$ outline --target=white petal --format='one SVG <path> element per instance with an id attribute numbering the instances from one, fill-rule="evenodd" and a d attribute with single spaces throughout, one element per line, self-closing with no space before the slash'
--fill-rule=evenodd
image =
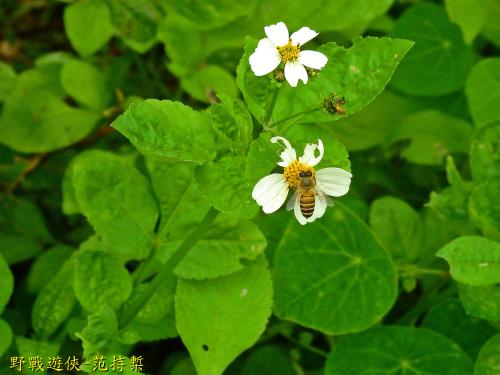
<path id="1" fill-rule="evenodd" d="M 269 200 L 262 205 L 263 211 L 264 212 L 269 214 L 270 213 L 274 212 L 280 208 L 282 206 L 286 199 L 288 194 L 289 187 L 285 184 L 282 190 L 277 194 L 270 200 Z"/>
<path id="2" fill-rule="evenodd" d="M 324 67 L 328 61 L 328 58 L 321 52 L 305 50 L 300 52 L 299 51 L 298 60 L 301 64 L 314 69 L 320 69 Z"/>
<path id="3" fill-rule="evenodd" d="M 267 36 L 270 40 L 275 46 L 282 46 L 287 44 L 289 40 L 289 35 L 288 30 L 286 26 L 282 21 L 274 25 L 266 26 L 264 29 Z"/>
<path id="4" fill-rule="evenodd" d="M 324 214 L 328 206 L 328 202 L 327 197 L 323 192 L 318 189 L 318 191 L 316 195 L 315 196 L 315 208 L 313 214 L 314 217 L 315 215 L 315 218 L 321 218 Z"/>
<path id="5" fill-rule="evenodd" d="M 272 143 L 277 143 L 278 141 L 282 141 L 285 147 L 285 149 L 280 155 L 282 161 L 276 163 L 280 166 L 285 167 L 287 166 L 295 160 L 296 160 L 296 152 L 293 148 L 290 143 L 286 138 L 280 136 L 276 136 L 270 139 Z"/>
<path id="6" fill-rule="evenodd" d="M 316 180 L 317 187 L 322 191 L 328 195 L 337 197 L 344 195 L 348 192 L 352 176 L 351 173 L 339 168 L 325 168 L 317 171 L 315 176 Z"/>
<path id="7" fill-rule="evenodd" d="M 302 64 L 297 61 L 286 62 L 284 72 L 285 78 L 292 87 L 296 87 L 300 79 L 306 84 L 308 80 L 308 76 L 307 72 Z"/>
<path id="8" fill-rule="evenodd" d="M 279 193 L 286 184 L 283 174 L 278 173 L 274 173 L 266 176 L 257 182 L 253 189 L 252 194 L 252 198 L 256 200 L 259 205 L 261 206 L 274 196 Z"/>
<path id="9" fill-rule="evenodd" d="M 302 45 L 304 44 L 318 35 L 318 33 L 311 29 L 307 27 L 302 27 L 302 28 L 292 34 L 290 38 L 291 39 L 293 44 L 295 45 L 299 44 Z"/>
<path id="10" fill-rule="evenodd" d="M 276 49 L 277 46 L 276 46 L 272 43 L 270 39 L 266 38 L 264 38 L 260 40 L 258 44 L 257 49 L 264 48 L 272 48 Z"/>
<path id="11" fill-rule="evenodd" d="M 298 197 L 297 198 L 297 193 L 296 190 L 288 201 L 286 207 L 287 211 L 290 211 L 294 209 L 294 206 Z"/>
<path id="12" fill-rule="evenodd" d="M 295 201 L 294 210 L 294 212 L 295 216 L 300 224 L 304 225 L 307 223 L 307 219 L 303 216 L 300 207 L 300 200 L 298 196 L 297 197 Z"/>
<path id="13" fill-rule="evenodd" d="M 318 144 L 306 144 L 303 155 L 299 159 L 299 161 L 305 164 L 310 166 L 314 166 L 316 165 L 321 161 L 324 154 L 324 147 L 322 142 L 319 138 L 318 140 Z M 315 150 L 318 149 L 319 153 L 319 154 L 316 158 L 315 154 Z"/>
<path id="14" fill-rule="evenodd" d="M 256 76 L 262 76 L 271 72 L 279 65 L 281 61 L 281 57 L 277 49 L 273 48 L 261 47 L 263 48 L 257 48 L 255 52 L 249 57 L 249 62 L 252 70 Z"/>

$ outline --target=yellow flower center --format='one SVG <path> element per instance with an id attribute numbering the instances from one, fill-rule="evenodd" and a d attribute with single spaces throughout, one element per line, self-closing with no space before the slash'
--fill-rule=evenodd
<path id="1" fill-rule="evenodd" d="M 303 172 L 311 172 L 313 180 L 315 177 L 315 172 L 314 168 L 304 164 L 297 160 L 295 160 L 290 164 L 284 168 L 284 177 L 286 182 L 290 187 L 297 188 L 300 180 L 299 174 Z"/>
<path id="2" fill-rule="evenodd" d="M 300 46 L 298 45 L 293 45 L 291 40 L 289 40 L 289 42 L 285 45 L 277 48 L 281 56 L 283 62 L 286 63 L 290 61 L 294 61 L 298 60 L 298 56 L 300 51 Z"/>

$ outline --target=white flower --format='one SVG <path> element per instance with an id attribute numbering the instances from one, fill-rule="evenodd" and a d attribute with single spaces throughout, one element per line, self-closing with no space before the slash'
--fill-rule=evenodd
<path id="1" fill-rule="evenodd" d="M 297 159 L 296 151 L 292 147 L 287 139 L 280 137 L 273 137 L 270 142 L 282 141 L 285 147 L 284 151 L 280 153 L 281 160 L 277 164 L 284 167 L 284 173 L 273 173 L 261 179 L 255 186 L 252 192 L 252 196 L 265 213 L 273 213 L 282 206 L 286 199 L 290 188 L 296 190 L 287 204 L 287 210 L 293 210 L 298 222 L 303 225 L 323 216 L 327 206 L 334 205 L 329 196 L 338 197 L 344 195 L 348 192 L 352 176 L 349 172 L 339 168 L 325 168 L 315 171 L 314 167 L 321 161 L 324 153 L 323 142 L 319 138 L 317 144 L 307 144 L 301 157 Z M 316 157 L 316 150 L 319 151 Z"/>
<path id="2" fill-rule="evenodd" d="M 308 75 L 304 66 L 318 70 L 322 68 L 326 65 L 328 58 L 320 52 L 307 50 L 303 51 L 300 50 L 301 46 L 319 34 L 307 27 L 303 27 L 290 36 L 287 27 L 282 21 L 278 23 L 264 28 L 267 38 L 261 39 L 255 51 L 249 58 L 249 62 L 252 70 L 256 76 L 262 76 L 271 72 L 278 67 L 281 62 L 285 63 L 284 72 L 285 78 L 291 86 L 296 87 L 300 79 L 305 85 L 308 80 Z"/>

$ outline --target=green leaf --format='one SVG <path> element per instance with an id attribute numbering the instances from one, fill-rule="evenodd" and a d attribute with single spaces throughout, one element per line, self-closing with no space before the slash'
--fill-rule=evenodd
<path id="1" fill-rule="evenodd" d="M 392 36 L 399 38 L 406 38 L 415 41 L 415 47 L 411 50 L 394 75 L 392 82 L 396 88 L 408 94 L 424 96 L 437 96 L 451 93 L 461 88 L 465 82 L 471 65 L 471 48 L 464 43 L 459 27 L 448 20 L 445 10 L 440 6 L 430 3 L 424 3 L 411 6 L 396 22 Z"/>
<path id="2" fill-rule="evenodd" d="M 477 129 L 494 122 L 500 120 L 500 109 L 498 105 L 500 98 L 500 58 L 488 58 L 480 61 L 472 68 L 466 83 L 466 92 L 470 111 Z"/>
<path id="3" fill-rule="evenodd" d="M 402 151 L 401 155 L 406 159 L 416 164 L 433 165 L 441 165 L 443 158 L 451 153 L 464 153 L 468 152 L 471 138 L 473 133 L 473 129 L 468 122 L 449 116 L 434 110 L 425 110 L 409 116 L 397 127 L 392 130 L 387 138 L 387 143 L 393 143 L 404 140 L 410 140 L 409 146 Z"/>
<path id="4" fill-rule="evenodd" d="M 38 356 L 44 359 L 55 356 L 59 353 L 60 347 L 60 343 L 55 342 L 41 341 L 33 339 L 18 336 L 15 337 L 15 341 L 19 355 L 28 358 Z"/>
<path id="5" fill-rule="evenodd" d="M 62 148 L 72 144 L 85 137 L 94 129 L 101 117 L 98 113 L 91 111 L 70 107 L 64 100 L 65 94 L 60 85 L 58 69 L 54 69 L 53 64 L 48 64 L 26 71 L 19 75 L 16 86 L 10 95 L 5 101 L 0 119 L 0 142 L 18 151 L 25 152 L 47 152 Z"/>
<path id="6" fill-rule="evenodd" d="M 84 355 L 87 359 L 93 354 L 97 354 L 109 350 L 118 333 L 118 323 L 114 310 L 104 302 L 102 306 L 98 306 L 96 313 L 88 316 L 88 325 L 79 333 L 77 333 L 77 337 L 81 339 L 84 351 Z"/>
<path id="7" fill-rule="evenodd" d="M 486 23 L 489 13 L 490 0 L 446 0 L 445 4 L 448 15 L 451 21 L 459 25 L 462 31 L 466 43 L 470 44 L 478 34 Z"/>
<path id="8" fill-rule="evenodd" d="M 122 158 L 109 152 L 99 151 L 88 151 L 77 156 L 72 167 L 73 171 L 72 181 L 78 206 L 112 252 L 127 259 L 142 259 L 149 254 L 153 241 L 153 232 L 158 216 L 157 203 L 153 195 L 148 180 L 128 162 Z"/>
<path id="9" fill-rule="evenodd" d="M 15 264 L 31 258 L 41 251 L 43 245 L 52 239 L 45 225 L 43 217 L 37 206 L 27 200 L 17 198 L 13 199 L 0 196 L 0 253 L 8 264 Z"/>
<path id="10" fill-rule="evenodd" d="M 133 321 L 125 328 L 120 331 L 119 340 L 122 343 L 131 345 L 140 342 L 151 342 L 174 338 L 178 335 L 175 326 L 175 318 L 172 310 L 172 315 L 166 315 L 162 318 L 153 322 L 147 322 Z"/>
<path id="11" fill-rule="evenodd" d="M 14 279 L 12 274 L 8 265 L 0 253 L 0 314 L 4 309 L 10 299 L 13 292 L 14 286 Z"/>
<path id="12" fill-rule="evenodd" d="M 167 100 L 162 101 L 150 99 L 131 105 L 128 110 L 113 123 L 114 127 L 129 139 L 132 144 L 142 152 L 186 161 L 193 161 L 201 164 L 214 156 L 214 141 L 208 116 L 204 113 L 197 112 L 179 102 L 174 102 Z"/>
<path id="13" fill-rule="evenodd" d="M 101 307 L 106 304 L 115 309 L 119 307 L 130 296 L 132 288 L 132 281 L 131 277 L 121 261 L 116 257 L 110 254 L 98 251 L 82 251 L 76 259 L 76 263 L 74 283 L 74 288 L 76 296 L 83 307 L 92 312 L 98 312 Z"/>
<path id="14" fill-rule="evenodd" d="M 439 250 L 436 255 L 446 260 L 450 265 L 450 272 L 453 278 L 458 281 L 469 285 L 478 286 L 488 285 L 496 283 L 500 283 L 500 244 L 494 241 L 478 236 L 463 236 L 454 240 Z"/>
<path id="15" fill-rule="evenodd" d="M 252 134 L 253 126 L 251 117 L 246 108 L 243 102 L 238 99 L 233 99 L 225 95 L 221 96 L 222 103 L 213 105 L 210 110 L 211 122 L 214 129 L 217 133 L 225 142 L 229 143 L 236 153 L 244 153 L 248 148 L 252 139 Z"/>
<path id="16" fill-rule="evenodd" d="M 418 214 L 412 207 L 402 200 L 394 197 L 387 196 L 378 199 L 373 202 L 370 208 L 369 220 L 372 231 L 374 235 L 389 251 L 394 259 L 412 261 L 416 260 L 419 256 L 423 234 L 423 225 Z"/>
<path id="17" fill-rule="evenodd" d="M 470 152 L 470 167 L 473 180 L 480 182 L 490 179 L 492 180 L 500 178 L 500 122 L 485 127 L 476 133 L 471 143 Z"/>
<path id="18" fill-rule="evenodd" d="M 500 180 L 493 181 L 495 180 L 481 183 L 475 186 L 471 193 L 469 201 L 469 213 L 471 221 L 482 231 L 485 236 L 495 240 L 500 241 L 500 201 L 498 198 L 500 195 Z"/>
<path id="19" fill-rule="evenodd" d="M 15 86 L 16 82 L 16 74 L 13 68 L 9 65 L 5 63 L 0 61 L 0 102 L 4 101 L 8 97 Z"/>
<path id="20" fill-rule="evenodd" d="M 62 323 L 67 319 L 75 304 L 75 294 L 72 285 L 75 273 L 74 268 L 74 263 L 71 259 L 61 264 L 59 270 L 52 279 L 39 293 L 34 303 L 32 313 L 32 324 L 35 331 L 39 337 L 46 338 L 53 334 Z"/>
<path id="21" fill-rule="evenodd" d="M 338 375 L 374 373 L 384 374 L 390 372 L 397 374 L 411 373 L 418 375 L 470 375 L 472 371 L 472 363 L 466 354 L 454 343 L 441 335 L 425 329 L 394 326 L 377 327 L 377 328 L 351 336 L 340 342 L 329 355 L 327 362 L 325 375 Z"/>
<path id="22" fill-rule="evenodd" d="M 474 369 L 474 375 L 493 375 L 497 374 L 500 370 L 500 334 L 497 334 L 489 339 L 481 349 L 477 358 Z"/>
<path id="23" fill-rule="evenodd" d="M 71 4 L 64 9 L 64 27 L 71 44 L 76 51 L 82 56 L 87 56 L 92 54 L 99 50 L 107 43 L 114 33 L 113 27 L 111 22 L 109 9 L 104 0 L 83 0 Z"/>
<path id="24" fill-rule="evenodd" d="M 420 327 L 430 329 L 448 338 L 458 344 L 472 359 L 476 358 L 480 348 L 495 332 L 494 328 L 489 324 L 471 316 L 467 315 L 459 300 L 457 299 L 452 299 L 436 305 L 430 309 Z"/>
<path id="25" fill-rule="evenodd" d="M 12 331 L 8 323 L 3 320 L 0 319 L 0 357 L 4 356 L 3 355 L 7 350 L 9 348 L 12 341 L 13 335 Z"/>
<path id="26" fill-rule="evenodd" d="M 72 248 L 64 245 L 60 245 L 49 249 L 40 254 L 34 261 L 31 266 L 31 268 L 27 278 L 27 289 L 30 293 L 37 294 L 55 277 L 61 266 L 71 255 L 75 250 Z"/>
<path id="27" fill-rule="evenodd" d="M 302 226 L 292 217 L 275 254 L 274 269 L 275 297 L 275 314 L 281 319 L 285 319 L 330 334 L 339 334 L 363 330 L 378 322 L 387 312 L 395 301 L 397 289 L 396 274 L 389 255 L 374 238 L 364 223 L 342 204 L 337 203 L 333 208 L 328 209 L 324 217 L 311 225 Z"/>
<path id="28" fill-rule="evenodd" d="M 250 353 L 242 367 L 241 371 L 241 375 L 252 375 L 256 374 L 265 375 L 274 375 L 278 374 L 283 375 L 297 375 L 287 355 L 276 346 L 267 345 L 258 347 Z"/>
<path id="29" fill-rule="evenodd" d="M 295 89 L 284 82 L 280 89 L 270 121 L 270 125 L 286 122 L 288 118 L 294 117 L 304 122 L 331 121 L 341 117 L 337 114 L 333 115 L 323 112 L 320 107 L 324 99 L 333 94 L 337 94 L 346 98 L 345 109 L 348 115 L 357 112 L 372 101 L 385 87 L 399 62 L 411 47 L 413 43 L 406 40 L 383 38 L 368 38 L 355 39 L 353 47 L 346 49 L 338 46 L 334 43 L 328 43 L 317 49 L 328 57 L 329 61 L 316 78 L 312 78 L 306 85 L 300 84 Z M 248 37 L 245 42 L 245 52 L 239 64 L 237 71 L 237 83 L 252 114 L 262 123 L 264 119 L 266 110 L 277 85 L 267 77 L 256 77 L 250 68 L 248 58 L 254 51 L 257 45 L 257 41 Z M 317 110 L 307 115 L 302 112 Z"/>
<path id="30" fill-rule="evenodd" d="M 148 50 L 154 43 L 156 39 L 157 24 L 161 16 L 154 2 L 150 0 L 143 0 L 139 2 L 132 0 L 105 0 L 109 6 L 111 13 L 111 20 L 116 32 L 123 40 L 127 46 L 136 51 L 142 53 Z"/>
<path id="31" fill-rule="evenodd" d="M 66 93 L 75 99 L 79 103 L 92 109 L 98 111 L 105 109 L 109 104 L 111 100 L 111 91 L 102 72 L 92 64 L 80 60 L 72 59 L 63 64 L 61 75 L 61 83 Z"/>
<path id="32" fill-rule="evenodd" d="M 214 102 L 219 94 L 226 95 L 233 98 L 236 98 L 238 94 L 238 89 L 236 85 L 234 77 L 226 70 L 216 65 L 208 65 L 181 79 L 181 87 L 194 98 L 207 103 Z"/>
<path id="33" fill-rule="evenodd" d="M 463 284 L 459 284 L 459 293 L 460 299 L 465 309 L 468 314 L 481 319 L 496 321 L 500 321 L 500 284 L 496 284 L 484 286 L 474 286 Z"/>
<path id="34" fill-rule="evenodd" d="M 177 288 L 175 303 L 177 327 L 182 340 L 188 349 L 191 357 L 199 374 L 220 375 L 229 364 L 243 351 L 252 346 L 263 332 L 268 319 L 271 313 L 272 297 L 272 286 L 269 272 L 265 259 L 262 257 L 249 264 L 240 272 L 213 280 L 195 281 L 179 280 Z"/>
<path id="35" fill-rule="evenodd" d="M 489 16 L 485 26 L 481 31 L 482 36 L 483 36 L 489 41 L 499 48 L 500 45 L 500 27 L 498 23 L 498 18 L 500 15 L 500 2 L 497 0 L 491 0 L 489 4 Z"/>

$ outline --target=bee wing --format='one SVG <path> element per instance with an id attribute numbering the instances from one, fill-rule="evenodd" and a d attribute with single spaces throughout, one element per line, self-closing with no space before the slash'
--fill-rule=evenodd
<path id="1" fill-rule="evenodd" d="M 298 199 L 298 195 L 297 191 L 295 191 L 287 203 L 286 208 L 289 211 L 293 210 L 297 199 Z"/>
<path id="2" fill-rule="evenodd" d="M 317 187 L 316 191 L 318 195 L 320 195 L 326 202 L 328 207 L 329 206 L 333 206 L 334 204 L 333 200 L 326 194 L 318 188 Z"/>

